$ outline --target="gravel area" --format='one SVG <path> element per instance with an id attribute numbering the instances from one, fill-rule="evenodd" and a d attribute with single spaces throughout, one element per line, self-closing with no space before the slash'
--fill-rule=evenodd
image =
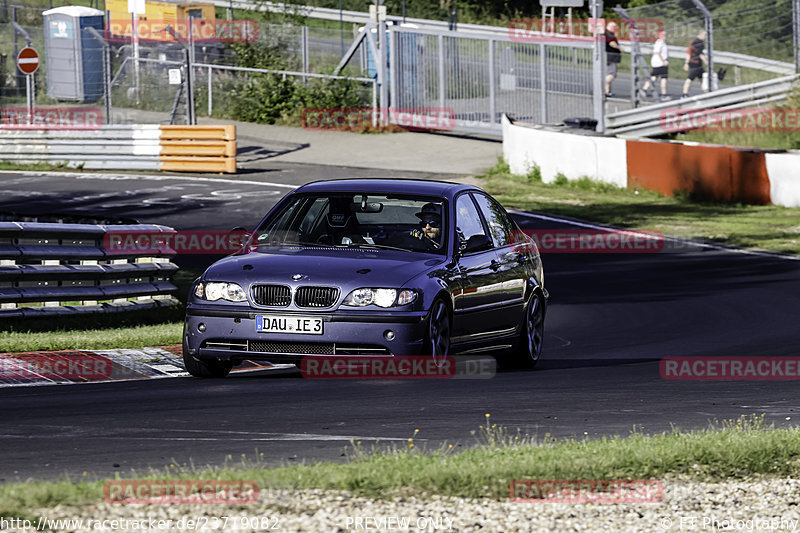
<path id="1" fill-rule="evenodd" d="M 763 479 L 720 483 L 701 483 L 683 480 L 663 481 L 663 500 L 657 503 L 613 504 L 524 503 L 444 497 L 398 497 L 392 500 L 377 500 L 354 496 L 346 492 L 313 490 L 292 491 L 278 490 L 261 490 L 257 503 L 243 505 L 138 505 L 102 503 L 80 508 L 59 507 L 38 512 L 57 531 L 279 531 L 302 532 L 325 531 L 413 531 L 502 532 L 557 531 L 579 532 L 778 531 L 800 531 L 800 479 Z M 82 524 L 52 523 L 57 520 L 83 520 Z M 5 527 L 12 531 L 25 531 L 20 527 Z"/>

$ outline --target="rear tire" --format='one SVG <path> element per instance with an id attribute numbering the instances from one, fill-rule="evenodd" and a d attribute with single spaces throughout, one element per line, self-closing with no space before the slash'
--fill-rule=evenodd
<path id="1" fill-rule="evenodd" d="M 545 308 L 544 299 L 540 292 L 534 291 L 525 309 L 520 336 L 516 350 L 509 362 L 513 365 L 503 365 L 519 368 L 534 368 L 540 360 L 542 355 L 544 331 Z"/>
<path id="2" fill-rule="evenodd" d="M 187 372 L 193 376 L 203 378 L 223 378 L 228 375 L 232 368 L 232 364 L 217 360 L 201 360 L 194 357 L 189 354 L 188 347 L 185 341 L 183 343 L 183 360 Z"/>

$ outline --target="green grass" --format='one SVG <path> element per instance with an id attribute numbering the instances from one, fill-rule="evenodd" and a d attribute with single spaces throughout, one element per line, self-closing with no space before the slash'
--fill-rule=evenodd
<path id="1" fill-rule="evenodd" d="M 706 481 L 730 479 L 748 479 L 762 475 L 792 477 L 800 475 L 800 431 L 794 428 L 765 427 L 763 415 L 716 422 L 706 430 L 682 431 L 677 429 L 650 437 L 634 431 L 630 436 L 588 440 L 558 440 L 547 435 L 536 437 L 516 435 L 491 423 L 488 413 L 484 423 L 475 433 L 479 444 L 456 454 L 457 446 L 447 444 L 430 451 L 418 440 L 425 437 L 415 431 L 407 443 L 364 450 L 373 443 L 352 442 L 348 450 L 348 461 L 343 464 L 324 462 L 268 468 L 263 464 L 263 454 L 229 458 L 224 466 L 208 469 L 173 464 L 161 471 L 131 472 L 132 479 L 180 479 L 249 480 L 257 482 L 260 488 L 344 490 L 370 497 L 384 498 L 411 493 L 503 500 L 508 497 L 509 482 L 521 479 L 659 479 L 675 477 Z M 77 506 L 101 500 L 104 480 L 92 480 L 86 474 L 81 478 L 54 482 L 35 481 L 0 485 L 0 516 L 26 516 L 37 510 L 58 505 Z"/>
<path id="2" fill-rule="evenodd" d="M 586 178 L 571 182 L 564 178 L 558 178 L 554 184 L 544 184 L 535 168 L 528 177 L 512 175 L 504 162 L 499 162 L 493 169 L 479 177 L 485 190 L 494 196 L 505 206 L 529 211 L 542 212 L 627 228 L 657 231 L 666 235 L 722 244 L 792 254 L 800 253 L 800 208 L 787 208 L 773 205 L 753 206 L 736 203 L 718 203 L 697 201 L 686 195 L 666 197 L 652 191 L 625 189 Z"/>
<path id="3" fill-rule="evenodd" d="M 12 161 L 0 160 L 0 170 L 15 171 L 50 171 L 57 170 L 59 171 L 70 170 L 78 171 L 82 169 L 78 167 L 67 167 L 66 162 L 60 163 L 44 163 L 22 164 Z"/>
<path id="4" fill-rule="evenodd" d="M 170 322 L 160 324 L 129 327 L 112 327 L 108 329 L 97 329 L 61 330 L 41 332 L 15 331 L 8 331 L 0 332 L 0 353 L 5 352 L 15 353 L 19 352 L 49 350 L 86 349 L 108 349 L 137 348 L 177 344 L 181 343 L 182 322 Z"/>
<path id="5" fill-rule="evenodd" d="M 677 140 L 686 141 L 744 147 L 750 147 L 766 149 L 791 150 L 800 149 L 800 132 L 741 131 L 717 132 L 712 131 L 704 132 L 693 131 L 675 136 Z"/>

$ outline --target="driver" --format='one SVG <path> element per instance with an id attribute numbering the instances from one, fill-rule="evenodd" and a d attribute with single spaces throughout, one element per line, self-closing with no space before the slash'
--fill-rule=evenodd
<path id="1" fill-rule="evenodd" d="M 442 221 L 441 206 L 434 203 L 426 203 L 416 215 L 420 220 L 420 229 L 412 231 L 412 236 L 424 241 L 435 248 L 441 247 L 441 235 Z"/>

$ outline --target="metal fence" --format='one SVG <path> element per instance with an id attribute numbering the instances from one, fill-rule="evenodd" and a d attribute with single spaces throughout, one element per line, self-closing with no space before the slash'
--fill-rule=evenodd
<path id="1" fill-rule="evenodd" d="M 711 12 L 713 23 L 713 51 L 726 52 L 790 63 L 794 62 L 793 0 L 764 0 L 757 2 L 746 0 L 703 0 L 703 4 Z M 686 56 L 685 50 L 701 29 L 705 28 L 704 14 L 692 0 L 667 0 L 656 4 L 626 9 L 632 19 L 657 20 L 665 28 L 668 44 L 679 47 L 671 50 L 671 55 L 683 61 Z M 773 72 L 766 70 L 744 71 L 736 65 L 725 82 L 730 85 L 755 82 L 788 74 Z"/>
<path id="2" fill-rule="evenodd" d="M 556 123 L 570 117 L 596 117 L 602 108 L 593 98 L 595 84 L 591 42 L 581 40 L 521 42 L 506 31 L 450 31 L 432 26 L 423 28 L 397 25 L 389 27 L 388 86 L 390 97 L 380 105 L 398 108 L 447 108 L 454 112 L 456 129 L 498 132 L 502 113 L 533 123 Z M 40 8 L 17 9 L 16 15 L 42 56 L 42 65 L 36 75 L 36 105 L 41 108 L 69 106 L 80 117 L 82 106 L 101 110 L 104 123 L 192 123 L 194 113 L 216 117 L 262 120 L 240 112 L 267 98 L 279 98 L 283 83 L 300 83 L 311 89 L 339 79 L 328 75 L 351 44 L 339 30 L 269 24 L 259 24 L 257 42 L 272 49 L 284 67 L 270 70 L 243 63 L 232 45 L 142 42 L 139 61 L 134 60 L 130 43 L 112 42 L 108 70 L 113 81 L 109 96 L 88 102 L 69 102 L 48 97 L 47 71 L 69 66 L 48 65 L 44 45 Z M 755 82 L 787 74 L 794 53 L 793 7 L 799 0 L 766 0 L 757 6 L 738 0 L 706 0 L 714 19 L 714 49 L 732 68 L 721 87 Z M 659 20 L 666 29 L 677 76 L 682 78 L 682 59 L 689 42 L 704 25 L 703 15 L 692 0 L 667 0 L 660 3 L 627 10 L 630 18 Z M 14 51 L 25 44 L 9 22 L 0 25 L 0 79 L 0 108 L 25 106 L 24 79 L 14 68 Z M 377 75 L 374 59 L 364 43 L 343 73 L 357 84 L 362 106 L 373 105 Z M 608 112 L 625 110 L 636 104 L 636 90 L 632 86 L 630 103 L 618 98 L 610 102 Z M 636 80 L 622 70 L 614 85 L 626 87 Z M 641 49 L 649 60 L 650 44 L 644 42 Z M 354 27 L 354 39 L 360 31 Z"/>
<path id="3" fill-rule="evenodd" d="M 270 24 L 258 24 L 256 45 L 268 48 L 284 69 L 237 68 L 236 48 L 228 43 L 159 42 L 152 39 L 140 42 L 136 60 L 131 42 L 117 38 L 106 43 L 103 39 L 90 39 L 84 42 L 84 56 L 107 55 L 105 70 L 102 75 L 108 79 L 109 93 L 80 101 L 54 96 L 47 77 L 67 73 L 76 68 L 73 64 L 47 64 L 41 8 L 17 7 L 9 10 L 8 22 L 0 22 L 0 124 L 27 123 L 26 79 L 15 67 L 16 52 L 28 44 L 22 33 L 14 30 L 13 19 L 19 21 L 22 31 L 31 36 L 30 45 L 38 50 L 41 60 L 40 67 L 33 77 L 35 81 L 34 110 L 31 122 L 35 124 L 90 126 L 101 124 L 126 124 L 141 123 L 186 124 L 195 122 L 195 113 L 222 118 L 237 118 L 236 110 L 249 110 L 260 96 L 259 91 L 252 91 L 255 85 L 262 85 L 262 93 L 269 93 L 269 84 L 296 83 L 312 90 L 335 80 L 350 79 L 356 84 L 360 99 L 366 107 L 374 103 L 375 80 L 356 76 L 362 69 L 360 65 L 340 76 L 329 75 L 341 58 L 342 50 L 347 44 L 338 30 Z M 83 68 L 103 68 L 102 60 Z M 85 125 L 88 116 L 96 123 Z M 196 66 L 189 70 L 189 61 Z"/>
<path id="4" fill-rule="evenodd" d="M 445 108 L 453 110 L 458 130 L 500 131 L 500 116 L 505 113 L 521 120 L 538 123 L 559 122 L 568 117 L 592 116 L 592 76 L 591 43 L 572 43 L 565 45 L 513 42 L 510 37 L 460 36 L 446 31 L 413 29 L 395 27 L 389 32 L 391 45 L 390 62 L 391 106 L 401 108 Z"/>

